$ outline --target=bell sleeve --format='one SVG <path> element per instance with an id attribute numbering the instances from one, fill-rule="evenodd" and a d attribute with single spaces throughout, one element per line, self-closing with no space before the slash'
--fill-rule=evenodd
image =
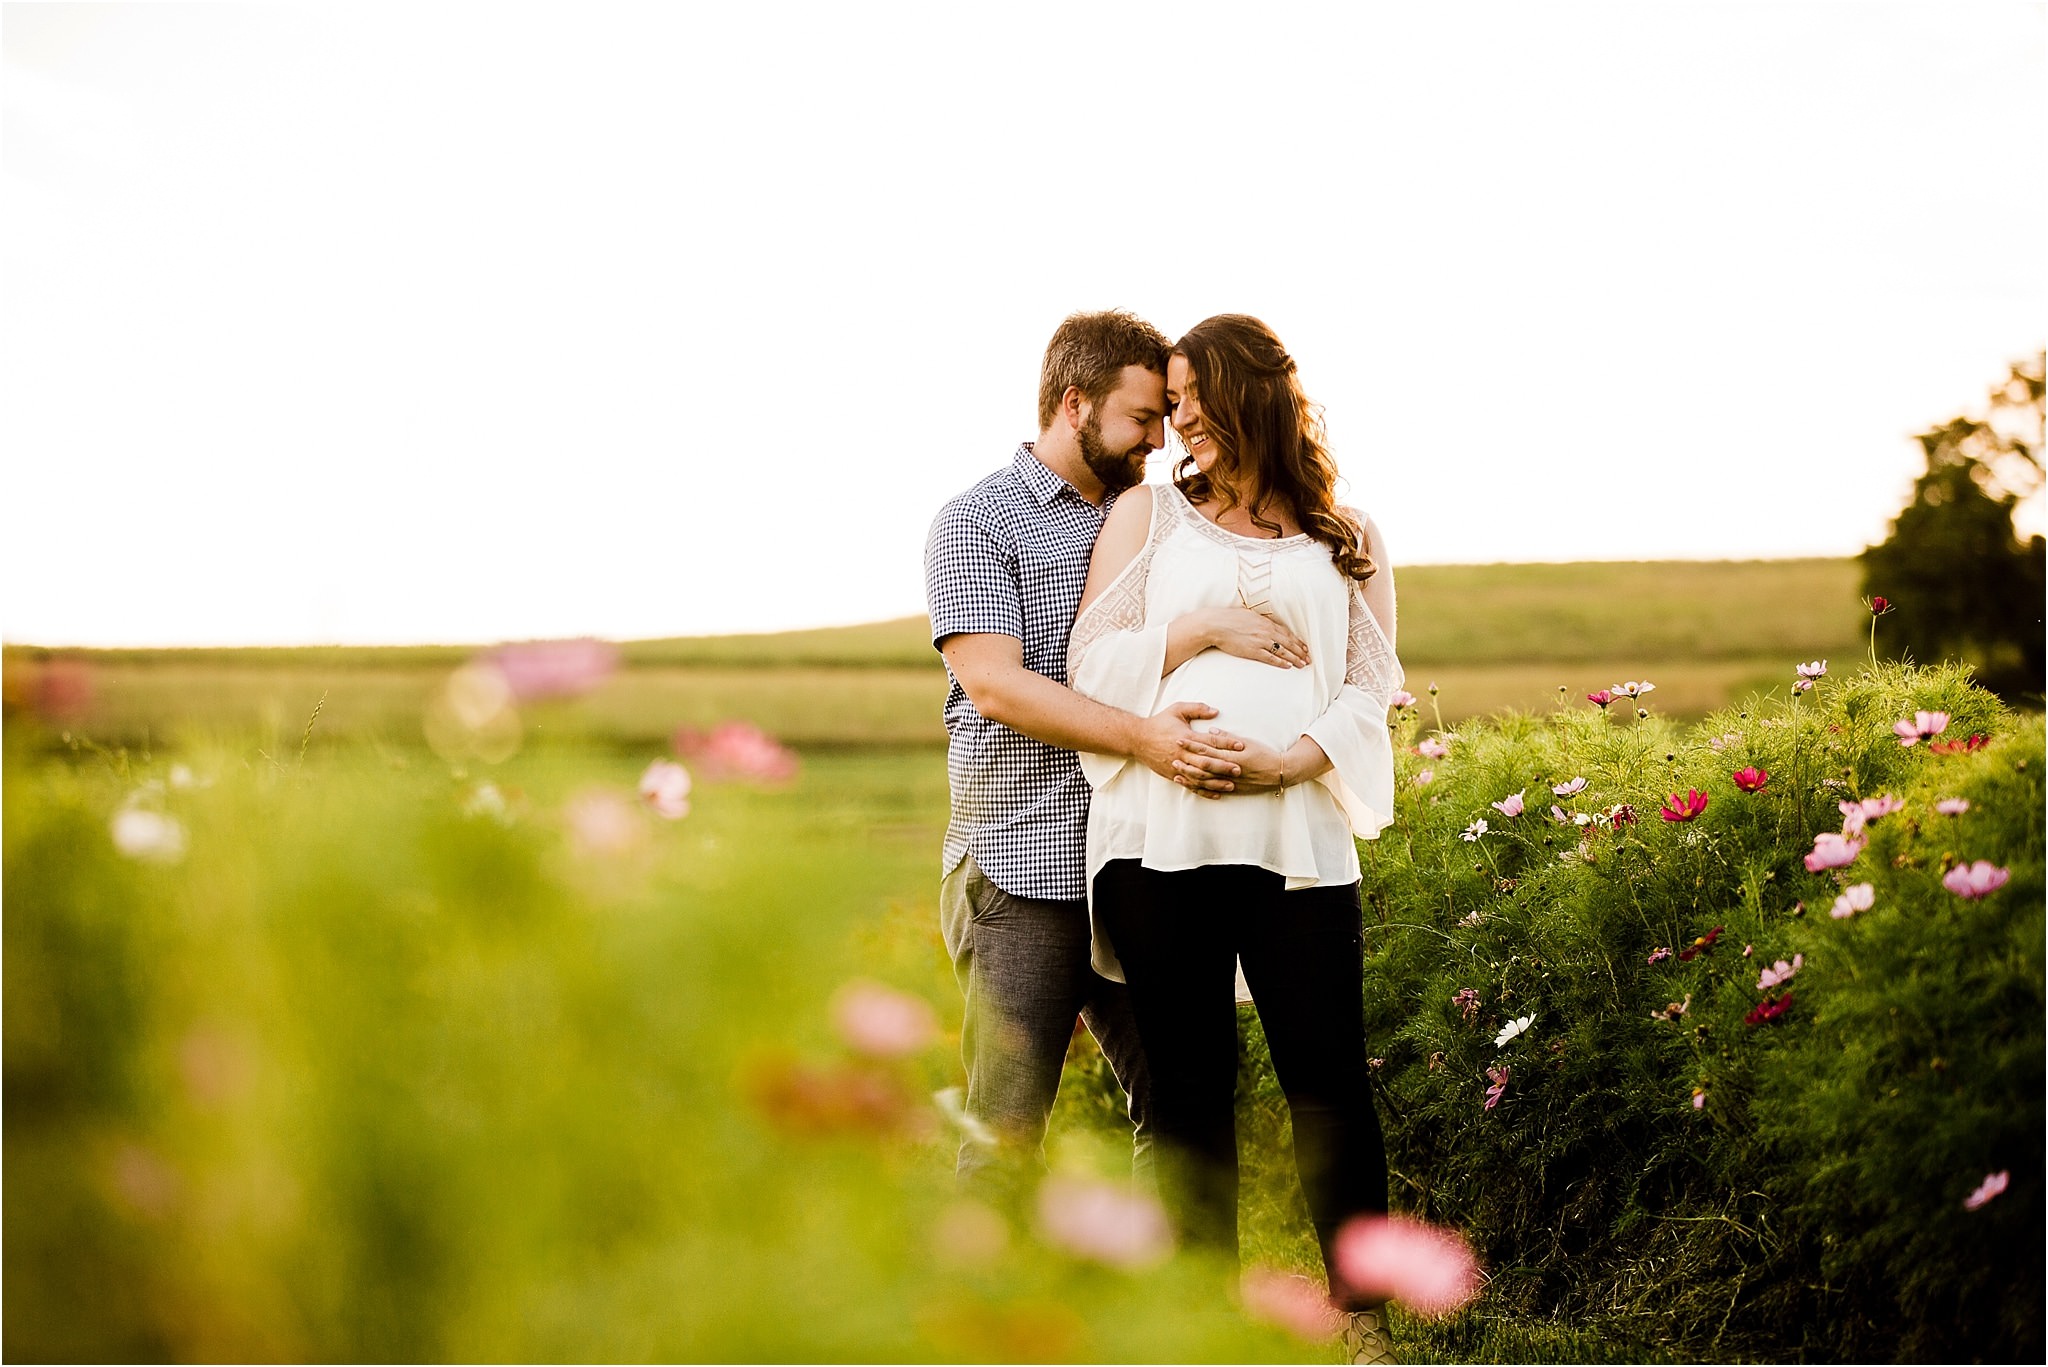
<path id="1" fill-rule="evenodd" d="M 1317 780 L 1332 790 L 1357 837 L 1371 839 L 1392 820 L 1393 808 L 1393 753 L 1386 717 L 1389 701 L 1405 677 L 1394 650 L 1395 602 L 1392 572 L 1383 566 L 1369 581 L 1348 581 L 1349 621 L 1344 679 L 1329 707 L 1304 732 L 1321 747 L 1333 766 Z M 1364 525 L 1367 550 L 1377 546 L 1376 529 L 1368 520 Z"/>
<path id="2" fill-rule="evenodd" d="M 1155 710 L 1166 656 L 1168 624 L 1146 622 L 1146 594 L 1150 564 L 1165 527 L 1163 501 L 1154 493 L 1147 538 L 1140 552 L 1107 589 L 1077 617 L 1068 645 L 1069 684 L 1082 695 L 1139 716 L 1148 716 Z M 1131 761 L 1126 757 L 1083 752 L 1078 755 L 1085 779 L 1098 791 Z"/>

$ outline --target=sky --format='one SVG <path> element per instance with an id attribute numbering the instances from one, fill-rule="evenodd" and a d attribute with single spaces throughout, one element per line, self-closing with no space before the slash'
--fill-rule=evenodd
<path id="1" fill-rule="evenodd" d="M 0 11 L 0 638 L 21 644 L 131 645 L 420 642 L 763 631 L 876 620 L 923 611 L 923 540 L 935 510 L 1031 439 L 1044 342 L 1069 311 L 1125 306 L 1174 336 L 1213 312 L 1253 312 L 1275 327 L 1326 413 L 1347 496 L 1380 524 L 1394 564 L 1844 555 L 1882 538 L 1921 465 L 1911 434 L 1968 410 L 2048 333 L 2048 188 L 2038 148 L 2048 102 L 2048 4 L 2000 3 L 1218 4 L 848 5 L 395 5 L 6 5 Z"/>

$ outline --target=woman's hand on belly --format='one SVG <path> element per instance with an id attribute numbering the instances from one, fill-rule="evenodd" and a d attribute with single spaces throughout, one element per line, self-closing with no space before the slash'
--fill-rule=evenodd
<path id="1" fill-rule="evenodd" d="M 1239 658 L 1284 668 L 1303 668 L 1311 662 L 1307 644 L 1287 625 L 1264 613 L 1242 607 L 1218 607 L 1198 610 L 1176 620 L 1175 627 L 1186 621 L 1193 625 L 1197 639 L 1208 647 Z"/>

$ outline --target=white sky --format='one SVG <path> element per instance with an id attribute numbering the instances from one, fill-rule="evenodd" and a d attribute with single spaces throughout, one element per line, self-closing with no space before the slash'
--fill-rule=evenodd
<path id="1" fill-rule="evenodd" d="M 1882 536 L 1920 464 L 1910 433 L 1969 408 L 2048 332 L 2048 189 L 2039 154 L 2048 100 L 2048 6 L 2038 3 L 1272 5 L 1108 4 L 454 5 L 320 7 L 6 5 L 0 28 L 0 423 L 7 506 L 0 529 L 0 635 L 13 642 L 167 644 L 645 636 L 849 623 L 921 611 L 923 536 L 935 509 L 1031 437 L 1041 348 L 1069 310 L 1124 305 L 1175 335 L 1211 312 L 1250 311 L 1275 325 L 1326 410 L 1352 497 L 1382 524 L 1395 562 L 1845 555 Z"/>

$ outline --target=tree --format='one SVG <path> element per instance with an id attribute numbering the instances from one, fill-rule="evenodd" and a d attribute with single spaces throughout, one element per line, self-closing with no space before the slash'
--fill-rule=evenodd
<path id="1" fill-rule="evenodd" d="M 2014 527 L 2014 511 L 2043 487 L 2044 355 L 2014 363 L 2008 379 L 1993 390 L 1985 417 L 1960 416 L 1918 436 L 1927 464 L 1885 541 L 1861 553 L 1865 593 L 1890 598 L 1898 607 L 1879 639 L 1920 664 L 1959 659 L 1973 665 L 1979 681 L 2011 701 L 2040 706 L 2044 673 L 2044 539 L 2039 533 L 2022 542 Z"/>

